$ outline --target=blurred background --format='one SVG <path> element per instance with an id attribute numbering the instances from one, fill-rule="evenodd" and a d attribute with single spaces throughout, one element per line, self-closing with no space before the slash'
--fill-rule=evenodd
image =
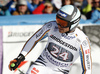
<path id="1" fill-rule="evenodd" d="M 100 53 L 100 0 L 0 0 L 0 74 L 20 74 L 20 72 L 18 70 L 12 71 L 9 70 L 8 67 L 10 61 L 16 57 L 17 57 L 21 50 L 24 44 L 30 36 L 32 36 L 41 26 L 50 21 L 54 21 L 56 18 L 56 14 L 57 12 L 62 6 L 72 4 L 70 5 L 74 5 L 78 7 L 81 13 L 81 19 L 79 24 L 79 28 L 84 31 L 84 33 L 88 36 L 90 40 L 92 61 L 92 74 L 100 74 L 99 72 L 100 70 L 100 57 L 99 59 Z M 20 67 L 19 67 L 21 71 L 22 71 L 25 73 L 31 64 L 31 63 L 37 59 L 37 55 L 38 55 L 41 53 L 45 46 L 47 41 L 47 38 L 38 43 L 34 49 L 39 50 L 41 49 L 42 50 L 38 52 L 34 50 L 27 56 L 25 61 L 21 63 Z M 80 56 L 75 62 L 73 65 L 69 74 L 82 74 L 82 69 L 81 67 Z M 37 53 L 35 54 L 34 55 L 36 56 L 33 56 L 33 52 Z"/>

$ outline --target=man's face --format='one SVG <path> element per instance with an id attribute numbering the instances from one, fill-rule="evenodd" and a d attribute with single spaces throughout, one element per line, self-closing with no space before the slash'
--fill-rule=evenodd
<path id="1" fill-rule="evenodd" d="M 64 4 L 66 5 L 70 5 L 71 4 L 71 0 L 64 0 Z"/>
<path id="2" fill-rule="evenodd" d="M 64 33 L 69 31 L 68 22 L 60 19 L 56 17 L 56 21 L 58 25 L 59 31 L 60 33 Z"/>
<path id="3" fill-rule="evenodd" d="M 95 7 L 99 7 L 100 5 L 100 1 L 99 0 L 96 0 L 92 1 L 93 6 Z"/>
<path id="4" fill-rule="evenodd" d="M 19 9 L 18 7 L 19 12 L 24 13 L 26 12 L 27 8 L 27 6 L 25 5 L 19 5 Z"/>
<path id="5" fill-rule="evenodd" d="M 51 4 L 47 3 L 46 4 L 46 5 L 44 9 L 44 12 L 48 14 L 51 14 L 53 10 L 53 8 Z"/>

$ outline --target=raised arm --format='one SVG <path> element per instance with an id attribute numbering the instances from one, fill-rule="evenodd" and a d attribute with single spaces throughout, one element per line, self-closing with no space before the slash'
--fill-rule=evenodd
<path id="1" fill-rule="evenodd" d="M 33 36 L 28 39 L 30 40 L 27 40 L 27 41 L 23 47 L 21 53 L 22 54 L 25 56 L 29 53 L 40 40 L 42 40 L 49 31 L 51 29 L 46 29 L 46 25 L 43 26 L 43 27 L 36 32 Z"/>
<path id="2" fill-rule="evenodd" d="M 44 25 L 42 28 L 41 28 L 33 35 L 29 38 L 23 47 L 22 50 L 18 56 L 18 57 L 11 61 L 10 60 L 9 68 L 10 70 L 14 70 L 18 67 L 21 62 L 25 60 L 25 56 L 32 50 L 39 41 L 43 39 L 50 30 L 50 28 L 48 28 L 49 24 Z M 12 66 L 13 64 L 13 68 Z M 38 51 L 37 50 L 37 52 L 38 52 Z M 33 54 L 34 54 L 34 53 L 33 52 Z"/>

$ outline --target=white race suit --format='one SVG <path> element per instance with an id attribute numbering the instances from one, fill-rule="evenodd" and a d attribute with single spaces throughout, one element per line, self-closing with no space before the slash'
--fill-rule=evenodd
<path id="1" fill-rule="evenodd" d="M 46 37 L 48 37 L 48 39 L 47 44 L 45 48 L 39 57 L 36 61 L 35 64 L 34 64 L 29 68 L 28 73 L 29 74 L 68 74 L 72 65 L 79 56 L 80 56 L 82 67 L 83 71 L 82 74 L 91 74 L 91 53 L 90 44 L 88 38 L 80 29 L 76 28 L 74 32 L 69 33 L 65 34 L 67 33 L 60 33 L 56 21 L 52 21 L 47 23 L 43 26 L 43 27 L 38 30 L 34 35 L 29 38 L 29 39 L 25 44 L 21 52 L 21 54 L 23 54 L 25 56 L 31 51 L 38 42 Z M 33 55 L 34 57 L 34 54 Z"/>

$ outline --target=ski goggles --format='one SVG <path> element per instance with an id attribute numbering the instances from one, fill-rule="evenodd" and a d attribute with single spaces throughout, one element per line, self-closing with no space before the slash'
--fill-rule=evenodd
<path id="1" fill-rule="evenodd" d="M 56 20 L 57 26 L 58 24 L 61 28 L 65 28 L 69 27 L 68 23 L 70 22 L 68 22 L 57 17 L 56 16 Z"/>

